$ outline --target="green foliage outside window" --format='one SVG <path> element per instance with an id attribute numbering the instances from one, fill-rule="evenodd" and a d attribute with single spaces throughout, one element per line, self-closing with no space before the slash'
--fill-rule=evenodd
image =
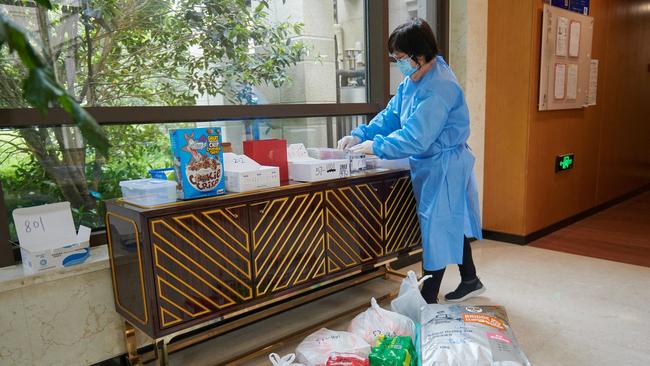
<path id="1" fill-rule="evenodd" d="M 270 3 L 261 0 L 254 8 L 244 0 L 81 0 L 81 8 L 54 4 L 51 11 L 42 6 L 27 8 L 41 26 L 34 32 L 28 45 L 39 45 L 42 60 L 52 73 L 42 80 L 59 82 L 62 91 L 84 106 L 194 105 L 202 95 L 222 95 L 230 104 L 251 104 L 256 102 L 252 87 L 266 85 L 278 87 L 290 82 L 288 68 L 300 61 L 307 50 L 305 44 L 291 40 L 300 33 L 302 24 L 288 21 L 272 22 L 268 13 Z M 118 181 L 146 176 L 148 169 L 170 166 L 168 130 L 162 125 L 129 125 L 108 127 L 103 130 L 112 145 L 109 156 L 89 145 L 83 124 L 78 127 L 26 128 L 0 131 L 0 175 L 8 209 L 64 200 L 71 202 L 78 221 L 94 227 L 103 226 L 101 200 L 120 195 Z M 27 69 L 4 48 L 0 50 L 0 108 L 26 108 L 22 80 L 28 73 Z M 73 103 L 70 108 L 75 113 L 85 113 Z M 76 20 L 62 32 L 62 25 L 71 19 Z"/>

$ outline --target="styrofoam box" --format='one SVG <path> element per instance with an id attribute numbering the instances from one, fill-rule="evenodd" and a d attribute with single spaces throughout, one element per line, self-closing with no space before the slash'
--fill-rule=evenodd
<path id="1" fill-rule="evenodd" d="M 294 181 L 309 182 L 341 178 L 350 176 L 349 163 L 348 159 L 338 159 L 320 160 L 315 159 L 311 160 L 307 160 L 291 162 L 288 163 L 289 169 L 289 179 Z"/>
<path id="2" fill-rule="evenodd" d="M 265 188 L 278 187 L 280 183 L 279 167 L 260 166 L 260 168 L 254 170 L 241 172 L 242 171 L 225 171 L 225 181 L 226 191 L 231 192 L 243 192 Z"/>
<path id="3" fill-rule="evenodd" d="M 177 183 L 173 181 L 149 178 L 141 179 L 125 181 L 121 181 L 120 184 L 124 200 L 131 203 L 146 206 L 153 206 L 168 203 L 175 202 L 177 198 L 176 189 Z"/>

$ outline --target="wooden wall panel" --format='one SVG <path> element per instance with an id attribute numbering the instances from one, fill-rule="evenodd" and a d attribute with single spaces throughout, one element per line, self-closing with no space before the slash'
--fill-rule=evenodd
<path id="1" fill-rule="evenodd" d="M 610 0 L 610 10 L 606 35 L 608 44 L 607 62 L 603 70 L 607 95 L 599 94 L 598 102 L 602 104 L 604 111 L 603 122 L 601 126 L 599 177 L 597 203 L 601 203 L 624 194 L 650 182 L 650 2 L 646 0 L 634 0 L 618 1 Z"/>
<path id="2" fill-rule="evenodd" d="M 591 15 L 595 18 L 592 57 L 599 60 L 598 105 L 578 110 L 537 112 L 542 10 L 543 0 L 521 2 L 491 1 L 489 5 L 488 34 L 488 69 L 487 73 L 484 229 L 519 235 L 527 235 L 638 188 L 650 182 L 650 74 L 648 67 L 650 60 L 650 14 L 647 0 L 617 1 L 611 0 L 591 1 Z M 554 172 L 554 159 L 557 154 L 575 152 L 575 168 L 561 173 Z"/>
<path id="3" fill-rule="evenodd" d="M 525 232 L 529 234 L 595 206 L 598 166 L 599 143 L 598 144 L 603 106 L 599 105 L 587 108 L 558 111 L 538 111 L 537 102 L 539 94 L 539 75 L 543 0 L 537 0 L 532 12 L 534 36 L 532 40 L 533 55 L 532 59 L 530 91 L 534 97 L 530 104 L 530 132 L 527 162 L 527 187 Z M 593 1 L 591 5 L 590 14 L 594 19 L 594 33 L 592 45 L 592 58 L 600 59 L 603 65 L 609 61 L 605 59 L 607 52 L 606 30 L 607 25 L 608 1 Z M 565 153 L 575 153 L 575 165 L 573 170 L 558 173 L 554 171 L 555 157 Z M 601 83 L 599 93 L 604 92 Z"/>
<path id="4" fill-rule="evenodd" d="M 531 54 L 532 20 L 530 14 L 533 0 L 518 1 L 494 0 L 489 2 L 488 11 L 488 49 L 486 103 L 485 162 L 483 221 L 484 229 L 515 234 L 524 234 L 524 211 L 526 160 L 530 94 L 528 87 L 531 70 L 530 60 Z"/>

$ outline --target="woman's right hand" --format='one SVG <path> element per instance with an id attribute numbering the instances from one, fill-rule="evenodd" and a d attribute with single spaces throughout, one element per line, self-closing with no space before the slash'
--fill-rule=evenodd
<path id="1" fill-rule="evenodd" d="M 338 141 L 338 149 L 341 150 L 345 150 L 350 148 L 360 143 L 361 141 L 359 137 L 353 136 L 346 136 L 344 137 Z"/>

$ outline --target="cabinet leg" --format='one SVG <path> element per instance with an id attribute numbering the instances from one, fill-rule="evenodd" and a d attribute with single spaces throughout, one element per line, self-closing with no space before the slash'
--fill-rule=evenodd
<path id="1" fill-rule="evenodd" d="M 156 364 L 158 366 L 168 366 L 169 364 L 168 354 L 167 347 L 167 343 L 166 339 L 160 339 L 155 342 Z"/>
<path id="2" fill-rule="evenodd" d="M 125 321 L 125 327 L 124 334 L 127 352 L 127 357 L 129 362 L 131 366 L 141 366 L 143 365 L 138 355 L 137 350 L 137 345 L 135 329 L 129 322 Z"/>

